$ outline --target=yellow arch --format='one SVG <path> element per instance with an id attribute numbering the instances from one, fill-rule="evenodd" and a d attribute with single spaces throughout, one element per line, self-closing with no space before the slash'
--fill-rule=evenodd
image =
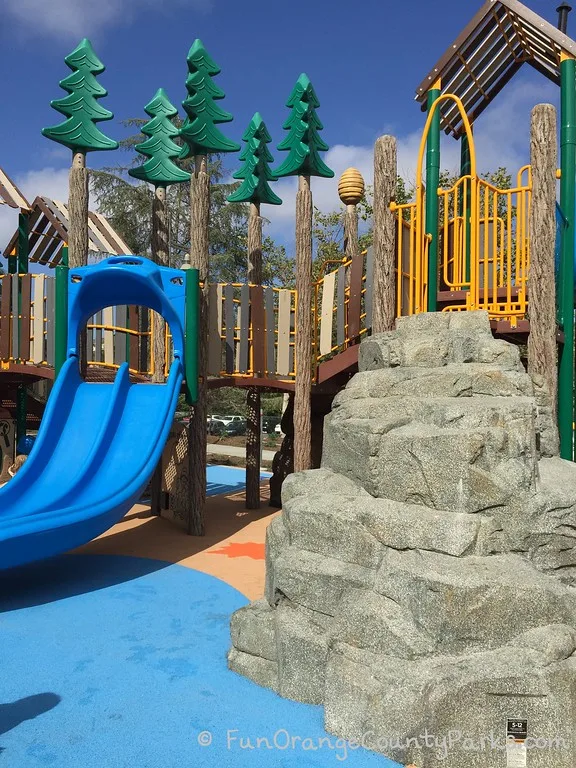
<path id="1" fill-rule="evenodd" d="M 476 268 L 478 234 L 478 219 L 477 212 L 478 191 L 477 160 L 472 128 L 461 99 L 453 94 L 447 93 L 438 97 L 430 109 L 428 115 L 420 145 L 418 157 L 416 183 L 416 264 L 417 280 L 422 286 L 421 294 L 424 296 L 426 292 L 425 285 L 427 281 L 427 246 L 425 228 L 425 197 L 422 176 L 425 150 L 432 121 L 441 104 L 446 101 L 452 101 L 457 105 L 468 141 L 470 156 L 470 174 L 471 178 L 470 191 L 471 216 L 470 237 L 470 256 L 471 270 L 472 274 Z M 439 190 L 427 190 L 427 194 L 437 194 Z"/>
<path id="2" fill-rule="evenodd" d="M 437 110 L 444 101 L 453 101 L 457 106 L 463 123 L 469 146 L 471 169 L 471 176 L 475 177 L 477 173 L 477 168 L 476 155 L 472 127 L 462 102 L 460 98 L 453 94 L 448 93 L 440 96 L 434 103 L 429 111 L 422 138 L 419 150 L 417 169 L 417 183 L 420 187 L 422 183 L 422 173 L 425 150 L 432 121 Z"/>

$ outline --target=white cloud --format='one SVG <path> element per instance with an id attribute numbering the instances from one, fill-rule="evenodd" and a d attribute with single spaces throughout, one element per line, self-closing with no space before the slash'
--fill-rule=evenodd
<path id="1" fill-rule="evenodd" d="M 52 0 L 48 3 L 44 0 L 4 0 L 4 9 L 23 25 L 23 31 L 27 34 L 48 34 L 58 37 L 81 37 L 94 34 L 113 24 L 129 24 L 136 14 L 148 9 L 166 11 L 170 5 L 200 11 L 209 11 L 212 5 L 212 0 L 164 0 L 163 5 L 154 0 L 75 0 Z M 34 23 L 30 24 L 32 18 Z"/>
<path id="2" fill-rule="evenodd" d="M 44 196 L 61 201 L 68 201 L 68 168 L 58 169 L 51 167 L 36 170 L 32 170 L 13 179 L 16 184 L 31 204 L 36 196 Z M 4 249 L 8 243 L 18 224 L 18 211 L 5 205 L 0 205 L 0 249 Z"/>
<path id="3" fill-rule="evenodd" d="M 505 166 L 513 175 L 529 160 L 530 111 L 535 103 L 546 102 L 557 104 L 560 89 L 550 83 L 527 73 L 505 89 L 474 126 L 476 153 L 480 172 L 492 171 Z M 347 167 L 355 167 L 361 172 L 367 184 L 371 184 L 373 179 L 373 146 L 335 145 L 324 156 L 325 161 L 335 172 L 334 180 L 312 178 L 312 192 L 315 206 L 325 212 L 337 209 L 340 204 L 337 191 L 338 178 Z M 266 206 L 263 210 L 264 216 L 270 220 L 269 232 L 272 236 L 291 243 L 293 239 L 297 180 L 292 177 L 278 181 L 273 187 L 275 191 L 285 202 L 279 207 Z M 411 184 L 415 183 L 417 160 L 425 119 L 422 114 L 422 127 L 418 131 L 398 136 L 398 173 Z M 444 137 L 441 146 L 441 168 L 457 173 L 460 163 L 460 144 L 450 137 Z"/>

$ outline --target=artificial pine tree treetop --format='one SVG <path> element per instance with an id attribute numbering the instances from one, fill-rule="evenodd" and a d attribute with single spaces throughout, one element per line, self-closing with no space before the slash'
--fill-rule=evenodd
<path id="1" fill-rule="evenodd" d="M 226 138 L 216 126 L 218 124 L 233 121 L 233 116 L 218 106 L 215 102 L 224 98 L 226 94 L 213 82 L 212 77 L 219 74 L 220 70 L 208 54 L 201 41 L 197 39 L 191 47 L 187 59 L 189 73 L 186 82 L 188 96 L 183 103 L 187 116 L 179 134 L 185 143 L 180 157 L 184 158 L 211 153 L 232 152 L 239 150 L 239 145 Z"/>
<path id="2" fill-rule="evenodd" d="M 243 167 L 234 174 L 234 178 L 244 180 L 237 190 L 228 197 L 229 202 L 241 202 L 264 203 L 278 205 L 283 202 L 270 188 L 269 181 L 275 181 L 277 177 L 273 174 L 269 166 L 273 158 L 267 146 L 271 141 L 271 137 L 261 116 L 257 111 L 253 117 L 247 129 L 242 138 L 246 145 L 240 156 L 240 160 L 245 161 Z"/>
<path id="3" fill-rule="evenodd" d="M 149 137 L 135 148 L 139 153 L 149 158 L 140 166 L 129 171 L 129 176 L 149 182 L 156 186 L 163 186 L 190 180 L 190 174 L 179 168 L 173 161 L 180 156 L 181 148 L 172 140 L 179 135 L 179 131 L 171 120 L 177 115 L 177 109 L 171 104 L 164 89 L 160 88 L 152 100 L 145 106 L 145 111 L 152 119 L 142 127 L 142 133 Z"/>
<path id="4" fill-rule="evenodd" d="M 69 118 L 59 125 L 42 129 L 43 135 L 70 148 L 74 152 L 82 152 L 118 149 L 118 143 L 108 137 L 98 129 L 95 123 L 113 118 L 113 113 L 98 104 L 97 100 L 107 95 L 107 91 L 98 83 L 96 77 L 106 69 L 96 55 L 89 40 L 84 38 L 72 53 L 65 57 L 65 62 L 73 72 L 61 81 L 58 85 L 68 92 L 68 96 L 51 102 L 52 107 Z"/>
<path id="5" fill-rule="evenodd" d="M 290 132 L 278 146 L 278 150 L 290 152 L 288 156 L 279 168 L 272 172 L 278 177 L 294 175 L 313 176 L 332 178 L 335 174 L 324 162 L 320 156 L 319 152 L 329 150 L 328 145 L 320 138 L 319 132 L 324 128 L 315 111 L 321 105 L 307 74 L 301 74 L 286 104 L 293 110 L 282 127 Z"/>

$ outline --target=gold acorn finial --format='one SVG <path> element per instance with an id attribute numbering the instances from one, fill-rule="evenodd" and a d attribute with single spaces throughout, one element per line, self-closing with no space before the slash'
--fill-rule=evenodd
<path id="1" fill-rule="evenodd" d="M 339 197 L 344 204 L 349 205 L 357 205 L 361 200 L 365 190 L 364 180 L 360 172 L 354 168 L 348 168 L 342 174 L 339 181 L 338 188 Z"/>

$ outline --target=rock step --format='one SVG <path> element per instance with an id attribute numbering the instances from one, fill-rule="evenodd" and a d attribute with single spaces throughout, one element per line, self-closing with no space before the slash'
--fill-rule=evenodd
<path id="1" fill-rule="evenodd" d="M 531 379 L 526 373 L 514 370 L 503 370 L 487 364 L 470 363 L 472 364 L 450 364 L 443 368 L 431 371 L 425 368 L 413 367 L 388 368 L 360 373 L 353 377 L 345 388 L 335 398 L 333 407 L 337 407 L 348 401 L 364 398 L 413 397 L 421 398 L 452 397 L 471 397 L 479 395 L 495 397 L 534 397 L 534 389 Z"/>

